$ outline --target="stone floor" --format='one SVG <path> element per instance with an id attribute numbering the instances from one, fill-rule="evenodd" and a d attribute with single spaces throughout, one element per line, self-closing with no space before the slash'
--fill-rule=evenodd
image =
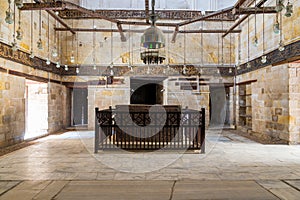
<path id="1" fill-rule="evenodd" d="M 123 151 L 101 151 L 97 154 L 93 154 L 93 132 L 85 131 L 72 131 L 57 135 L 53 135 L 36 140 L 34 144 L 0 157 L 0 199 L 107 199 L 236 199 L 300 199 L 300 146 L 276 145 L 265 145 L 257 143 L 228 131 L 212 130 L 207 131 L 206 150 L 205 155 L 190 151 L 184 152 L 161 151 L 136 153 Z"/>

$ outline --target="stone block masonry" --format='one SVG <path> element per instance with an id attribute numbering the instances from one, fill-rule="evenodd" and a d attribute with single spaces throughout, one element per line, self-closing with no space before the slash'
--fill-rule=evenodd
<path id="1" fill-rule="evenodd" d="M 292 144 L 300 143 L 299 130 L 300 132 L 299 115 L 299 80 L 296 71 L 299 64 L 284 64 L 286 65 L 271 66 L 238 76 L 237 79 L 238 82 L 243 82 L 251 80 L 258 80 L 255 82 L 251 83 L 252 93 L 251 97 L 252 107 L 252 131 L 257 135 L 263 137 L 268 136 L 275 142 L 281 141 L 282 142 Z"/>
<path id="2" fill-rule="evenodd" d="M 289 134 L 290 132 L 289 139 L 290 143 L 293 144 L 300 143 L 300 84 L 299 86 L 300 80 L 300 64 L 298 63 L 292 63 L 290 64 L 289 65 L 289 108 L 290 106 L 289 113 L 289 118 L 290 122 L 289 127 Z"/>
<path id="3" fill-rule="evenodd" d="M 25 133 L 25 99 L 24 95 L 25 91 L 25 78 L 18 77 L 5 74 L 0 72 L 0 147 L 6 146 L 22 141 Z"/>
<path id="4" fill-rule="evenodd" d="M 54 83 L 49 83 L 48 93 L 49 91 L 48 100 L 48 133 L 53 133 L 67 127 L 71 125 L 70 118 L 71 120 L 70 114 L 71 116 L 71 94 L 70 89 L 66 88 L 65 86 Z"/>

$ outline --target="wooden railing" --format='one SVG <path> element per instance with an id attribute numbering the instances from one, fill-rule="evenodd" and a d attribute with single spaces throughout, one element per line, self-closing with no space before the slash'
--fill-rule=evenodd
<path id="1" fill-rule="evenodd" d="M 205 152 L 205 110 L 203 107 L 200 112 L 197 110 L 185 109 L 177 111 L 169 111 L 171 110 L 163 111 L 161 109 L 149 111 L 145 110 L 132 110 L 112 109 L 100 110 L 96 107 L 95 112 L 95 154 L 99 150 L 114 149 L 137 150 L 156 150 L 161 149 L 165 150 L 172 149 L 182 149 L 201 150 L 201 154 Z"/>

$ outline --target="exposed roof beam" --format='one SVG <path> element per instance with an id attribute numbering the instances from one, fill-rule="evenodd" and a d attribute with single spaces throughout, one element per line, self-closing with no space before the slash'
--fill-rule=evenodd
<path id="1" fill-rule="evenodd" d="M 62 10 L 66 9 L 66 4 L 60 1 L 56 1 L 58 2 L 51 2 L 35 3 L 24 3 L 22 8 L 19 9 L 23 11 L 28 10 L 56 10 L 54 11 Z"/>
<path id="2" fill-rule="evenodd" d="M 149 17 L 146 12 L 146 15 L 144 10 L 91 10 L 84 8 L 72 3 L 68 2 L 56 1 L 58 2 L 44 3 L 25 3 L 21 10 L 25 11 L 28 10 L 47 10 L 60 11 L 59 16 L 64 19 L 84 19 L 95 18 L 102 19 L 110 21 L 117 22 L 112 20 L 129 19 L 148 19 Z M 156 12 L 160 17 L 160 19 L 166 19 L 166 20 L 170 19 L 175 20 L 189 20 L 196 19 L 203 16 L 200 11 L 192 10 L 157 10 Z M 234 21 L 234 19 L 231 15 L 227 16 L 225 15 L 223 19 L 209 18 L 205 20 L 213 20 L 220 21 L 218 20 L 230 21 Z M 146 0 L 144 1 L 150 1 Z"/>
<path id="3" fill-rule="evenodd" d="M 75 32 L 76 31 L 72 30 L 72 28 L 68 25 L 61 19 L 52 11 L 51 10 L 47 10 L 48 13 L 56 20 L 69 31 L 73 34 L 75 34 Z"/>
<path id="4" fill-rule="evenodd" d="M 174 43 L 175 43 L 177 34 L 178 34 L 179 28 L 179 26 L 176 26 L 175 29 L 174 34 L 173 34 L 171 42 Z"/>
<path id="5" fill-rule="evenodd" d="M 111 22 L 118 23 L 119 21 L 115 19 L 112 19 L 108 17 L 101 15 L 98 13 L 92 10 L 87 9 L 77 5 L 73 3 L 67 2 L 63 2 L 66 3 L 66 8 L 68 9 L 72 9 L 77 10 L 81 12 L 89 15 L 93 17 L 97 17 Z"/>
<path id="6" fill-rule="evenodd" d="M 224 37 L 227 35 L 233 30 L 240 24 L 250 16 L 250 14 L 246 14 L 246 15 L 242 17 L 242 18 L 237 21 L 239 22 L 236 22 L 233 26 L 228 29 L 226 33 L 221 36 Z M 255 6 L 258 8 L 262 6 L 267 0 L 262 0 Z"/>
<path id="7" fill-rule="evenodd" d="M 23 8 L 22 6 L 21 10 L 45 10 L 56 20 L 69 31 L 73 34 L 75 34 L 75 33 L 69 25 L 68 25 L 52 11 L 57 10 L 63 10 L 65 9 L 65 5 L 61 2 L 52 2 L 50 3 L 24 3 Z"/>
<path id="8" fill-rule="evenodd" d="M 240 7 L 248 0 L 238 0 L 234 6 L 234 8 L 238 9 Z"/>
<path id="9" fill-rule="evenodd" d="M 156 10 L 155 13 L 159 16 L 159 20 L 172 20 L 174 21 L 179 20 L 181 21 L 194 19 L 203 16 L 202 12 L 201 11 L 193 10 Z M 111 10 L 101 9 L 99 10 L 95 10 L 95 13 L 96 12 L 102 16 L 106 16 L 112 19 L 116 19 L 120 20 L 135 19 L 146 21 L 147 17 L 145 13 L 145 10 Z M 90 19 L 95 18 L 76 10 L 68 10 L 66 9 L 59 12 L 60 17 L 64 19 Z M 231 15 L 223 15 L 222 18 L 223 19 L 215 17 L 207 19 L 205 20 L 214 21 L 221 21 L 219 20 L 228 21 L 235 21 L 234 17 L 235 16 L 230 13 L 229 14 Z M 213 12 L 212 11 L 208 11 L 205 13 L 209 14 Z"/>
<path id="10" fill-rule="evenodd" d="M 121 37 L 121 40 L 122 42 L 126 42 L 126 38 L 123 31 L 122 26 L 120 23 L 117 23 L 117 27 Z"/>
<path id="11" fill-rule="evenodd" d="M 119 30 L 117 29 L 97 29 L 89 28 L 91 29 L 85 28 L 74 28 L 73 30 L 76 32 L 119 32 Z M 224 33 L 227 31 L 225 30 L 208 29 L 206 30 L 189 30 L 183 31 L 185 30 L 179 31 L 177 32 L 180 33 Z M 123 32 L 143 33 L 146 30 L 144 29 L 135 29 L 137 30 L 131 29 L 123 29 Z M 55 31 L 69 31 L 65 28 L 55 28 Z M 164 34 L 165 33 L 170 34 L 174 32 L 170 30 L 162 30 Z M 233 30 L 232 33 L 239 33 L 242 31 L 240 30 Z"/>
<path id="12" fill-rule="evenodd" d="M 184 22 L 178 23 L 178 26 L 182 26 L 196 22 L 206 20 L 206 19 L 214 17 L 225 13 L 230 12 L 232 11 L 233 7 L 228 7 L 230 8 L 226 8 L 212 13 L 202 16 L 201 17 L 190 20 L 188 20 Z"/>
<path id="13" fill-rule="evenodd" d="M 129 25 L 146 26 L 149 26 L 149 24 L 145 22 L 137 21 L 121 21 L 118 23 L 122 24 Z M 178 25 L 175 23 L 157 23 L 154 25 L 159 26 L 166 26 L 175 27 Z"/>
<path id="14" fill-rule="evenodd" d="M 225 34 L 222 35 L 222 37 L 225 37 L 228 33 L 229 35 L 230 31 L 232 31 L 241 23 L 248 18 L 249 15 L 246 15 L 244 16 L 237 21 L 234 25 L 227 30 Z"/>
<path id="15" fill-rule="evenodd" d="M 48 3 L 49 2 L 43 3 L 24 3 L 23 8 L 22 6 L 21 10 L 54 10 L 56 11 L 68 9 L 69 10 L 75 10 L 88 15 L 92 17 L 95 17 L 103 19 L 111 22 L 118 23 L 119 21 L 115 19 L 112 19 L 108 17 L 101 15 L 98 13 L 92 10 L 87 9 L 73 3 L 65 1 L 60 1 L 56 2 L 52 2 Z"/>
<path id="16" fill-rule="evenodd" d="M 241 7 L 248 7 L 253 4 L 256 0 L 239 0 L 234 6 L 235 9 L 239 9 Z"/>
<path id="17" fill-rule="evenodd" d="M 233 12 L 234 15 L 238 15 L 251 14 L 264 14 L 277 13 L 275 9 L 275 6 L 271 6 L 273 7 L 266 7 L 260 8 L 252 7 L 244 8 L 246 7 L 241 7 L 238 9 L 234 9 Z"/>
<path id="18" fill-rule="evenodd" d="M 192 30 L 178 31 L 178 33 L 224 33 L 228 30 L 223 30 L 219 29 L 221 30 L 216 29 L 213 29 L 209 30 Z M 231 33 L 239 33 L 242 31 L 240 30 L 235 30 L 231 31 Z"/>
<path id="19" fill-rule="evenodd" d="M 74 28 L 73 30 L 76 32 L 119 32 L 119 30 L 117 29 L 103 29 L 95 28 L 97 29 L 89 28 Z M 146 30 L 142 30 L 124 29 L 121 31 L 125 32 L 129 32 L 142 33 Z M 55 28 L 55 31 L 67 31 L 67 29 L 63 28 Z M 172 32 L 170 31 L 169 31 L 170 33 Z M 163 32 L 165 32 L 164 30 Z"/>
<path id="20" fill-rule="evenodd" d="M 145 9 L 146 19 L 146 23 L 149 23 L 149 0 L 145 0 Z"/>

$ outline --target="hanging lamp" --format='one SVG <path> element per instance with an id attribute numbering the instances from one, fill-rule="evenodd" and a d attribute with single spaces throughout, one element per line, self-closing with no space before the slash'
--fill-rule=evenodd
<path id="1" fill-rule="evenodd" d="M 15 0 L 15 2 L 14 0 L 15 4 L 18 8 L 19 9 L 23 7 L 23 0 Z"/>
<path id="2" fill-rule="evenodd" d="M 11 8 L 11 0 L 8 0 L 9 7 L 8 8 L 5 13 L 6 13 L 5 22 L 9 24 L 15 23 L 14 22 L 14 15 L 13 17 L 14 13 Z"/>
<path id="3" fill-rule="evenodd" d="M 21 12 L 19 9 L 19 21 L 18 22 L 19 26 L 17 31 L 16 32 L 17 36 L 15 37 L 19 40 L 22 40 L 23 38 L 23 31 L 21 27 Z"/>
<path id="4" fill-rule="evenodd" d="M 280 38 L 278 50 L 280 51 L 284 51 L 285 49 L 285 47 L 283 43 L 282 36 L 282 13 L 280 13 Z"/>
<path id="5" fill-rule="evenodd" d="M 165 47 L 165 38 L 162 31 L 155 25 L 156 22 L 158 17 L 157 16 L 154 9 L 155 5 L 155 0 L 152 0 L 152 11 L 150 17 L 151 25 L 143 34 L 141 38 L 141 47 L 145 49 L 141 53 L 141 61 L 142 59 L 145 64 L 160 64 L 165 60 L 165 56 L 163 52 L 158 49 L 160 49 Z"/>
<path id="6" fill-rule="evenodd" d="M 250 28 L 249 21 L 250 21 L 248 16 L 247 25 L 247 31 L 248 35 L 247 40 L 247 57 L 248 59 L 247 64 L 247 68 L 251 68 L 250 59 Z"/>
<path id="7" fill-rule="evenodd" d="M 16 32 L 16 23 L 14 23 L 13 30 L 13 42 L 11 43 L 12 47 L 11 48 L 13 51 L 17 51 L 18 49 L 16 39 L 16 34 L 15 36 Z M 17 6 L 14 5 L 14 9 L 13 16 L 14 14 L 13 18 L 15 19 L 15 12 L 16 8 L 15 7 Z"/>
<path id="8" fill-rule="evenodd" d="M 286 6 L 286 11 L 285 16 L 287 17 L 291 17 L 291 16 L 293 12 L 293 6 L 290 2 L 289 0 Z"/>
<path id="9" fill-rule="evenodd" d="M 265 40 L 265 22 L 264 17 L 264 13 L 263 11 L 263 16 L 262 21 L 263 25 L 262 29 L 263 33 L 262 32 L 263 36 L 263 45 L 262 43 L 263 47 L 263 54 L 261 58 L 261 61 L 263 64 L 267 62 L 267 57 L 268 56 L 264 55 L 265 49 L 264 38 Z M 263 10 L 264 12 L 264 7 Z"/>
<path id="10" fill-rule="evenodd" d="M 47 65 L 50 65 L 51 64 L 50 57 L 50 27 L 49 20 L 50 22 L 49 17 L 49 12 L 48 14 L 47 21 L 48 27 L 48 31 L 47 29 L 48 33 L 48 39 L 47 43 L 48 47 L 48 56 L 46 62 Z"/>
<path id="11" fill-rule="evenodd" d="M 29 57 L 32 59 L 35 57 L 33 50 L 33 33 L 34 35 L 33 28 L 33 22 L 34 24 L 33 17 L 33 10 L 29 11 L 31 12 L 30 15 L 30 44 L 31 48 Z M 32 3 L 34 2 L 31 0 L 31 4 Z"/>

